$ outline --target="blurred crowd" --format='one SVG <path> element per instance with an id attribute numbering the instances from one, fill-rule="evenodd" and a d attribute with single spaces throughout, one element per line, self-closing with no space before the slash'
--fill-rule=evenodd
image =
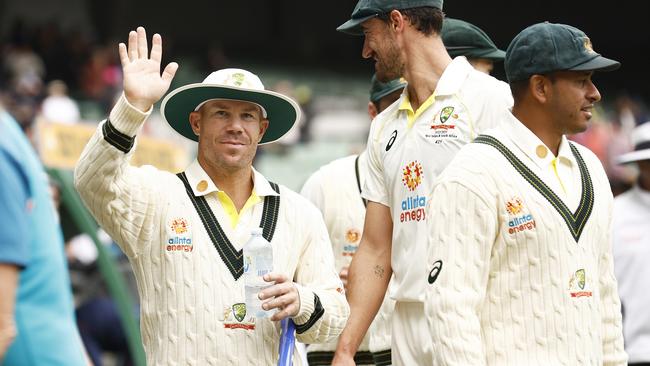
<path id="1" fill-rule="evenodd" d="M 28 127 L 38 112 L 58 122 L 73 123 L 80 119 L 79 102 L 90 101 L 102 107 L 105 112 L 109 109 L 116 94 L 121 86 L 121 71 L 114 47 L 95 44 L 82 33 L 74 31 L 62 32 L 54 22 L 37 27 L 28 27 L 19 19 L 13 24 L 1 43 L 2 63 L 0 78 L 3 105 L 24 127 Z"/>

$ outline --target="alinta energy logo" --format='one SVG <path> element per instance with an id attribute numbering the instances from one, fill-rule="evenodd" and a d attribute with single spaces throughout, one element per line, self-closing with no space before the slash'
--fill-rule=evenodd
<path id="1" fill-rule="evenodd" d="M 193 246 L 191 237 L 182 234 L 187 234 L 189 230 L 189 226 L 188 221 L 184 218 L 174 218 L 169 222 L 169 226 L 174 236 L 170 236 L 167 243 L 166 250 L 170 252 L 189 252 L 193 251 Z"/>
<path id="2" fill-rule="evenodd" d="M 522 213 L 524 207 L 522 199 L 518 197 L 514 197 L 509 200 L 505 203 L 506 210 L 510 215 L 515 216 L 508 221 L 508 234 L 514 234 L 523 231 L 536 229 L 536 223 L 534 219 L 530 213 Z"/>
<path id="3" fill-rule="evenodd" d="M 344 245 L 342 255 L 344 256 L 348 256 L 352 257 L 356 252 L 358 248 L 358 243 L 361 237 L 361 233 L 358 229 L 354 228 L 349 228 L 346 232 L 345 236 L 346 244 Z"/>
<path id="4" fill-rule="evenodd" d="M 414 195 L 403 200 L 401 205 L 402 211 L 400 214 L 400 222 L 415 221 L 420 221 L 425 219 L 425 213 L 426 199 L 424 196 Z M 415 191 L 422 182 L 423 176 L 423 170 L 421 164 L 416 161 L 407 164 L 403 171 L 403 176 L 402 181 L 409 191 Z"/>
<path id="5" fill-rule="evenodd" d="M 176 218 L 171 221 L 170 226 L 170 227 L 174 233 L 181 235 L 180 234 L 186 233 L 188 229 L 188 225 L 187 221 L 183 218 Z"/>
<path id="6" fill-rule="evenodd" d="M 406 166 L 403 170 L 403 176 L 402 181 L 407 188 L 411 191 L 414 191 L 420 184 L 422 180 L 422 175 L 423 171 L 420 163 L 416 161 L 413 161 Z"/>
<path id="7" fill-rule="evenodd" d="M 515 215 L 519 214 L 523 208 L 523 204 L 521 199 L 519 197 L 515 197 L 510 200 L 506 202 L 506 209 L 510 214 Z"/>

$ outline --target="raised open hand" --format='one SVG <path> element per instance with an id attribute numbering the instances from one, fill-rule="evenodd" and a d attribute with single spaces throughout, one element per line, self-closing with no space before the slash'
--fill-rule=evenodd
<path id="1" fill-rule="evenodd" d="M 161 75 L 160 69 L 162 54 L 162 37 L 158 34 L 153 35 L 151 53 L 149 57 L 146 32 L 143 27 L 138 27 L 136 31 L 129 32 L 128 47 L 123 43 L 119 43 L 119 53 L 123 71 L 123 86 L 125 95 L 129 103 L 143 112 L 149 110 L 153 104 L 159 100 L 167 91 L 178 67 L 177 63 L 173 62 L 167 65 Z"/>

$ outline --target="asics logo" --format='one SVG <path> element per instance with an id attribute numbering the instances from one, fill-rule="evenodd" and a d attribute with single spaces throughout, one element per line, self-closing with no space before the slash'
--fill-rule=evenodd
<path id="1" fill-rule="evenodd" d="M 438 276 L 442 270 L 443 264 L 442 260 L 437 260 L 437 261 L 433 263 L 433 267 L 428 276 L 428 284 L 432 284 L 437 280 Z"/>
<path id="2" fill-rule="evenodd" d="M 386 146 L 385 151 L 389 151 L 394 143 L 396 139 L 397 135 L 397 130 L 394 130 Z"/>

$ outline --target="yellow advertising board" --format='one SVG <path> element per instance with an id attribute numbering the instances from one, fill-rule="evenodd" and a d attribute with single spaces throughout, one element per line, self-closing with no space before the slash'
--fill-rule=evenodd
<path id="1" fill-rule="evenodd" d="M 39 151 L 44 165 L 51 168 L 68 169 L 73 169 L 87 143 L 96 130 L 96 126 L 88 124 L 76 124 L 72 125 L 56 123 L 41 120 L 37 123 Z M 143 136 L 138 136 L 136 147 L 131 163 L 133 166 L 152 165 L 160 169 L 176 173 L 184 170 L 188 163 L 188 151 L 170 141 Z"/>

